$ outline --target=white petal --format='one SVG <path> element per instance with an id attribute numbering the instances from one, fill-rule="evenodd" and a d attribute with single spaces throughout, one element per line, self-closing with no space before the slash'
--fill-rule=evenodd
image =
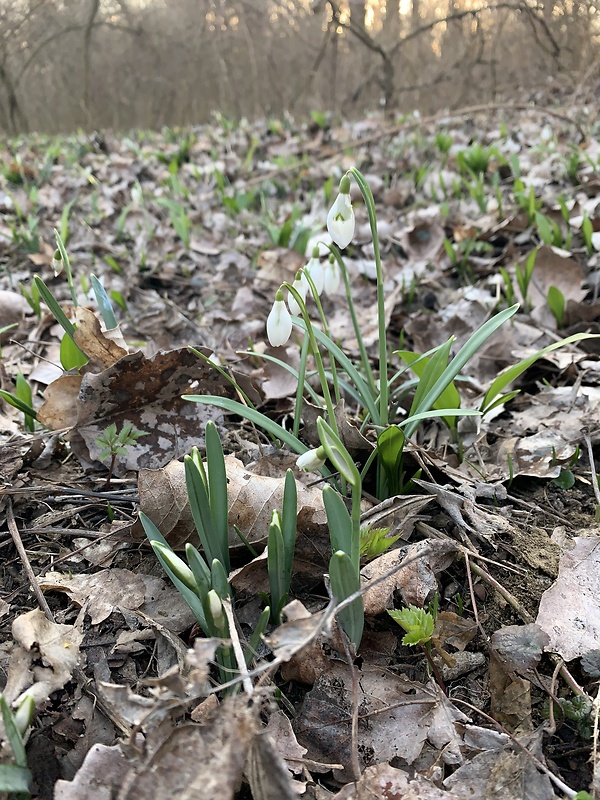
<path id="1" fill-rule="evenodd" d="M 301 279 L 295 279 L 292 285 L 300 295 L 304 301 L 306 298 L 309 287 L 307 280 L 303 273 L 301 273 Z M 301 309 L 291 291 L 288 296 L 288 301 L 289 309 L 292 314 L 297 316 L 301 313 Z"/>
<path id="2" fill-rule="evenodd" d="M 306 267 L 307 270 L 315 286 L 318 295 L 321 295 L 324 287 L 324 272 L 322 264 L 318 258 L 311 258 Z"/>
<path id="3" fill-rule="evenodd" d="M 314 471 L 320 469 L 325 464 L 325 460 L 320 457 L 319 451 L 320 447 L 316 449 L 309 450 L 299 456 L 296 463 L 297 467 L 305 471 Z"/>
<path id="4" fill-rule="evenodd" d="M 341 278 L 339 267 L 336 262 L 332 263 L 330 262 L 325 266 L 324 283 L 324 289 L 326 294 L 329 295 L 336 294 L 340 288 Z"/>
<path id="5" fill-rule="evenodd" d="M 354 235 L 355 225 L 355 218 L 349 194 L 338 194 L 336 199 L 328 214 L 327 221 L 327 226 L 330 236 L 340 249 L 344 249 L 351 241 Z"/>
<path id="6" fill-rule="evenodd" d="M 268 316 L 266 326 L 268 339 L 272 347 L 277 347 L 285 345 L 289 339 L 292 331 L 292 322 L 290 314 L 284 300 L 276 300 Z"/>

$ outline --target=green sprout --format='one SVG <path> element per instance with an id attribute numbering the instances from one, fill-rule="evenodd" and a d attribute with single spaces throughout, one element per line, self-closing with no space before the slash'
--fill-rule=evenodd
<path id="1" fill-rule="evenodd" d="M 107 479 L 106 486 L 109 487 L 118 455 L 127 455 L 127 447 L 135 444 L 139 438 L 148 434 L 135 428 L 131 422 L 125 422 L 118 434 L 116 423 L 111 423 L 95 441 L 99 446 L 103 448 L 98 457 L 99 461 L 103 461 L 110 456 L 109 474 Z"/>

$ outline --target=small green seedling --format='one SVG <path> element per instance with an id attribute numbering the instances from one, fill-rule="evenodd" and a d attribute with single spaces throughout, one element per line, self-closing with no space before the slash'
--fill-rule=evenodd
<path id="1" fill-rule="evenodd" d="M 103 448 L 98 457 L 101 462 L 110 457 L 109 473 L 106 484 L 108 489 L 110 483 L 118 455 L 127 455 L 127 447 L 133 445 L 139 438 L 148 434 L 135 428 L 132 423 L 126 421 L 118 434 L 116 423 L 111 423 L 96 440 L 96 443 Z"/>
<path id="2" fill-rule="evenodd" d="M 12 751 L 14 763 L 0 763 L 0 792 L 5 792 L 13 795 L 18 800 L 30 800 L 29 786 L 32 778 L 31 773 L 27 766 L 27 757 L 25 749 L 24 735 L 31 724 L 35 710 L 35 704 L 32 696 L 27 693 L 16 712 L 12 712 L 4 696 L 0 693 L 0 711 L 8 745 Z"/>
<path id="3" fill-rule="evenodd" d="M 585 246 L 590 256 L 594 250 L 592 237 L 594 232 L 593 224 L 586 212 L 583 219 L 581 228 Z"/>
<path id="4" fill-rule="evenodd" d="M 419 646 L 426 657 L 438 685 L 444 690 L 444 683 L 438 668 L 431 656 L 431 642 L 433 637 L 435 624 L 435 615 L 430 611 L 411 605 L 401 610 L 388 610 L 388 615 L 407 632 L 402 640 L 402 644 L 408 646 Z"/>
<path id="5" fill-rule="evenodd" d="M 371 561 L 387 551 L 401 538 L 401 534 L 389 536 L 390 527 L 382 528 L 367 528 L 361 530 L 360 547 L 360 551 L 361 561 L 366 562 Z"/>
<path id="6" fill-rule="evenodd" d="M 547 302 L 549 307 L 556 320 L 558 328 L 563 327 L 565 312 L 565 298 L 562 292 L 556 286 L 552 285 L 548 288 Z"/>
<path id="7" fill-rule="evenodd" d="M 33 406 L 33 401 L 31 388 L 29 384 L 22 374 L 18 372 L 15 382 L 15 392 L 13 393 L 4 390 L 0 390 L 0 397 L 23 413 L 24 417 L 25 428 L 32 433 L 35 429 L 35 422 L 37 418 L 37 414 Z"/>

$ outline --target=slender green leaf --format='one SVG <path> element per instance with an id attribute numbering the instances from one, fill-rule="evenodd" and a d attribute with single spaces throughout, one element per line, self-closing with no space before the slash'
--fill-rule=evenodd
<path id="1" fill-rule="evenodd" d="M 214 422 L 207 422 L 205 434 L 206 444 L 206 455 L 210 509 L 213 529 L 211 538 L 213 542 L 215 552 L 214 556 L 220 560 L 229 574 L 230 566 L 228 528 L 228 486 L 224 455 L 220 438 Z"/>
<path id="2" fill-rule="evenodd" d="M 40 277 L 36 275 L 33 279 L 33 285 L 35 285 L 48 308 L 69 337 L 73 339 L 75 327 L 66 316 L 58 303 L 46 285 Z"/>
<path id="3" fill-rule="evenodd" d="M 345 552 L 337 551 L 332 555 L 329 565 L 329 573 L 332 593 L 339 603 L 360 589 L 360 576 L 354 568 L 349 555 Z M 358 650 L 362 636 L 364 625 L 364 609 L 362 597 L 359 597 L 348 606 L 340 611 L 338 615 L 339 623 L 352 642 Z"/>
<path id="4" fill-rule="evenodd" d="M 185 456 L 184 461 L 187 493 L 191 512 L 207 561 L 210 562 L 219 556 L 219 542 L 214 540 L 210 504 L 206 486 L 197 464 L 190 456 Z"/>
<path id="5" fill-rule="evenodd" d="M 107 329 L 110 330 L 117 328 L 118 324 L 113 309 L 112 304 L 103 286 L 95 275 L 91 273 L 90 279 L 95 296 L 99 307 L 100 313 Z"/>
<path id="6" fill-rule="evenodd" d="M 218 558 L 213 558 L 211 565 L 211 581 L 212 587 L 217 593 L 222 600 L 223 600 L 231 596 L 231 588 L 228 579 L 228 573 L 222 562 Z"/>
<path id="7" fill-rule="evenodd" d="M 5 390 L 0 390 L 0 397 L 15 408 L 22 412 L 22 413 L 35 419 L 37 418 L 37 413 L 33 407 L 22 401 L 12 393 Z"/>
<path id="8" fill-rule="evenodd" d="M 541 349 L 532 355 L 525 358 L 504 370 L 492 383 L 487 392 L 482 402 L 480 409 L 482 413 L 488 410 L 492 402 L 502 390 L 517 378 L 534 363 L 548 353 L 567 345 L 591 338 L 599 338 L 599 334 L 578 333 L 561 340 Z"/>
<path id="9" fill-rule="evenodd" d="M 441 394 L 484 343 L 494 332 L 517 312 L 519 305 L 514 305 L 496 315 L 482 325 L 480 329 L 473 334 L 453 359 L 437 381 L 420 403 L 419 412 L 423 413 L 431 409 Z M 418 425 L 416 414 L 411 424 L 406 426 L 406 436 L 410 437 Z"/>
<path id="10" fill-rule="evenodd" d="M 80 367 L 86 364 L 88 360 L 88 358 L 68 335 L 62 337 L 60 345 L 60 360 L 63 367 L 66 371 Z"/>
<path id="11" fill-rule="evenodd" d="M 426 392 L 421 392 L 421 397 L 417 400 L 417 395 L 421 390 L 421 386 L 427 376 L 429 378 L 427 390 L 431 387 L 440 376 L 447 365 L 447 360 L 451 344 L 451 340 L 439 350 L 433 358 L 423 357 L 409 351 L 398 351 L 400 356 L 410 367 L 420 380 L 411 411 L 418 411 L 418 404 Z M 434 409 L 449 408 L 460 408 L 461 402 L 460 395 L 454 383 L 450 382 L 433 405 Z M 449 428 L 456 426 L 456 417 L 443 418 Z M 431 376 L 427 375 L 429 365 L 432 365 Z M 434 360 L 438 360 L 438 365 L 433 366 Z"/>
<path id="12" fill-rule="evenodd" d="M 352 552 L 352 539 L 353 531 L 351 517 L 345 504 L 344 500 L 338 492 L 330 486 L 323 487 L 323 499 L 326 512 L 332 552 L 340 550 L 349 554 Z"/>
<path id="13" fill-rule="evenodd" d="M 193 574 L 197 589 L 197 594 L 203 599 L 212 587 L 212 579 L 211 572 L 206 562 L 200 553 L 191 543 L 186 543 L 185 550 L 189 566 Z"/>
<path id="14" fill-rule="evenodd" d="M 317 428 L 320 441 L 329 459 L 342 476 L 351 486 L 357 488 L 360 484 L 360 475 L 355 464 L 343 443 L 329 424 L 322 417 L 317 418 Z"/>
<path id="15" fill-rule="evenodd" d="M 11 793 L 22 793 L 29 797 L 29 787 L 32 776 L 28 768 L 8 763 L 0 764 L 0 791 Z"/>
<path id="16" fill-rule="evenodd" d="M 3 694 L 0 693 L 0 710 L 4 726 L 5 733 L 13 753 L 16 765 L 20 767 L 27 767 L 27 758 L 23 738 L 15 723 L 14 716 Z"/>
<path id="17" fill-rule="evenodd" d="M 273 621 L 277 623 L 279 619 L 278 615 L 289 589 L 289 585 L 286 580 L 287 575 L 285 548 L 278 512 L 274 510 L 268 536 L 267 560 L 271 605 L 273 612 Z"/>
<path id="18" fill-rule="evenodd" d="M 166 560 L 162 557 L 161 552 L 154 547 L 153 543 L 157 543 L 164 548 L 169 548 L 168 544 L 156 526 L 143 512 L 139 512 L 139 518 L 147 537 L 163 568 L 175 587 L 183 597 L 192 611 L 203 631 L 208 635 L 207 625 L 202 604 L 198 596 L 187 587 L 174 573 L 170 568 Z"/>
<path id="19" fill-rule="evenodd" d="M 294 451 L 300 455 L 310 449 L 291 433 L 263 414 L 232 399 L 223 397 L 208 395 L 184 395 L 182 399 L 217 407 L 240 416 L 254 423 L 289 446 Z"/>
<path id="20" fill-rule="evenodd" d="M 287 469 L 284 484 L 284 490 L 281 521 L 281 527 L 284 547 L 285 557 L 286 580 L 288 585 L 288 591 L 291 579 L 297 532 L 297 490 L 296 481 L 292 470 Z"/>

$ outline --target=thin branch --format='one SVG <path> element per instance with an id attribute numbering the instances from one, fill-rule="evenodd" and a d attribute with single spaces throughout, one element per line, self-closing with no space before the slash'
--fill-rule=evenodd
<path id="1" fill-rule="evenodd" d="M 54 622 L 54 617 L 40 588 L 23 544 L 18 527 L 16 523 L 10 498 L 7 501 L 7 522 L 10 533 L 22 563 L 31 588 L 39 606 L 49 621 Z"/>

